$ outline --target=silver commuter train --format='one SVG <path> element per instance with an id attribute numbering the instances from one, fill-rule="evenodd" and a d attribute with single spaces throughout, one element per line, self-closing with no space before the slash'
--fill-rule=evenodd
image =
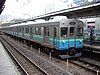
<path id="1" fill-rule="evenodd" d="M 90 31 L 93 30 L 94 32 L 93 31 L 94 40 L 96 41 L 100 41 L 100 18 L 99 17 L 97 18 L 89 18 L 84 20 L 84 25 L 85 23 L 84 30 L 84 40 L 89 40 L 90 38 Z"/>
<path id="2" fill-rule="evenodd" d="M 29 40 L 30 40 L 39 44 L 46 47 L 47 48 L 52 48 L 53 52 L 58 54 L 61 58 L 70 58 L 77 57 L 81 56 L 83 47 L 83 29 L 84 25 L 82 21 L 75 19 L 61 19 L 63 20 L 55 21 L 56 20 L 51 21 L 41 22 L 37 23 L 37 21 L 35 24 L 35 22 L 32 24 L 28 24 L 24 25 L 14 26 L 2 28 L 0 28 L 1 31 L 8 34 L 22 38 Z"/>

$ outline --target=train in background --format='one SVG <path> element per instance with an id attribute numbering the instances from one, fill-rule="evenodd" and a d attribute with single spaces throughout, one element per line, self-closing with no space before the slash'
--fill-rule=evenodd
<path id="1" fill-rule="evenodd" d="M 83 29 L 84 25 L 82 21 L 75 19 L 62 19 L 60 20 L 54 20 L 42 22 L 36 22 L 29 24 L 24 24 L 13 26 L 6 27 L 2 28 L 0 28 L 0 31 L 6 34 L 10 34 L 9 35 L 24 39 L 26 39 L 38 44 L 38 46 L 44 46 L 42 47 L 46 49 L 49 50 L 47 49 L 53 50 L 52 52 L 56 54 L 62 58 L 69 58 L 78 57 L 82 55 L 83 43 L 84 45 L 83 40 Z"/>
<path id="2" fill-rule="evenodd" d="M 90 18 L 86 19 L 82 20 L 84 19 L 80 20 L 83 21 L 85 26 L 84 27 L 84 38 L 85 40 L 89 40 L 90 38 L 90 34 L 92 29 L 92 33 L 93 35 L 94 41 L 100 41 L 100 18 Z"/>
<path id="3" fill-rule="evenodd" d="M 73 3 L 80 6 L 82 5 L 91 4 L 99 3 L 100 1 L 100 0 L 73 0 Z"/>

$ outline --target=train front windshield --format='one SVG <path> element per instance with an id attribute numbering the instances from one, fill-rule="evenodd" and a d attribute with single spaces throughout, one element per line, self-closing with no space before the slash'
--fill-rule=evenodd
<path id="1" fill-rule="evenodd" d="M 72 37 L 76 37 L 74 36 L 79 37 L 83 36 L 83 28 L 79 28 L 75 29 L 77 27 L 70 27 L 68 30 L 68 27 L 61 27 L 61 37 L 69 37 L 67 36 Z"/>
<path id="2" fill-rule="evenodd" d="M 61 27 L 61 37 L 67 37 L 68 35 L 68 28 L 66 27 Z"/>

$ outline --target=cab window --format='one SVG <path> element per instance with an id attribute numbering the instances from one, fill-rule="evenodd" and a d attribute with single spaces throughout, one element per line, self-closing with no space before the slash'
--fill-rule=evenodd
<path id="1" fill-rule="evenodd" d="M 61 30 L 61 37 L 67 37 L 68 33 L 67 35 L 68 29 L 67 27 L 62 27 Z"/>

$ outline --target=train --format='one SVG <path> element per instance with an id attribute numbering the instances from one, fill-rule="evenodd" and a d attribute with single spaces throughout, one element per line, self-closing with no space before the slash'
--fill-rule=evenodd
<path id="1" fill-rule="evenodd" d="M 83 5 L 92 4 L 99 3 L 100 1 L 100 0 L 73 0 L 73 3 L 77 5 L 81 5 L 79 6 Z"/>
<path id="2" fill-rule="evenodd" d="M 92 29 L 93 33 L 94 41 L 100 41 L 100 21 L 99 23 L 100 19 L 99 17 L 97 18 L 88 18 L 83 20 L 82 18 L 81 21 L 83 21 L 85 26 L 84 27 L 84 33 L 83 31 L 84 36 L 84 40 L 89 40 L 90 38 L 90 33 Z"/>
<path id="3" fill-rule="evenodd" d="M 83 40 L 83 33 L 84 23 L 81 21 L 77 19 L 63 19 L 59 20 L 55 20 L 38 22 L 35 22 L 28 24 L 29 23 L 16 25 L 5 27 L 0 28 L 0 31 L 6 34 L 7 34 L 17 37 L 29 40 L 31 40 L 31 41 L 36 43 L 39 44 L 39 45 L 49 49 L 54 50 L 52 51 L 56 54 L 57 53 L 59 57 L 63 58 L 64 59 L 69 58 L 80 57 L 82 55 L 83 43 L 84 45 Z"/>

